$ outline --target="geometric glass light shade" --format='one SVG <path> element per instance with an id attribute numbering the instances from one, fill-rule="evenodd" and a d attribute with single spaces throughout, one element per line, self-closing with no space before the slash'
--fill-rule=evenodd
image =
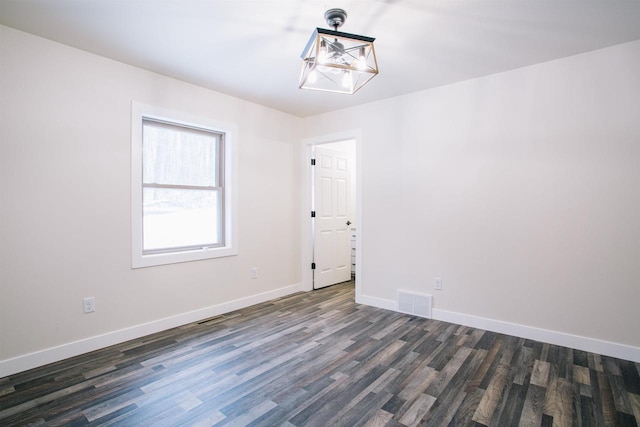
<path id="1" fill-rule="evenodd" d="M 299 86 L 302 89 L 307 89 L 350 94 L 354 93 L 370 80 L 378 74 L 378 67 L 373 43 L 375 39 L 370 37 L 345 33 L 337 31 L 346 18 L 346 12 L 340 9 L 331 9 L 324 14 L 329 25 L 333 26 L 334 30 L 316 28 L 309 40 L 301 56 L 303 60 Z"/>

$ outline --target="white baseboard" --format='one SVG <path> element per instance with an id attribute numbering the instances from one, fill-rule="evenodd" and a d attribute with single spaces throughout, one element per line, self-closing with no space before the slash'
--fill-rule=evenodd
<path id="1" fill-rule="evenodd" d="M 35 352 L 0 361 L 0 378 L 99 349 L 151 334 L 205 319 L 301 291 L 301 284 L 295 284 L 270 291 L 188 312 L 114 331 Z"/>
<path id="2" fill-rule="evenodd" d="M 635 362 L 640 362 L 640 348 L 632 346 L 581 336 L 529 326 L 454 312 L 438 309 L 433 309 L 433 319 L 510 335 L 571 348 L 622 359 Z"/>
<path id="3" fill-rule="evenodd" d="M 222 314 L 301 291 L 301 284 L 295 284 L 271 291 L 200 309 L 96 336 L 1 361 L 0 362 L 0 378 L 75 356 L 140 337 Z M 515 336 L 600 354 L 640 363 L 640 348 L 632 346 L 528 326 L 438 309 L 432 309 L 433 319 Z M 397 311 L 397 301 L 363 295 L 356 296 L 357 303 L 394 311 Z"/>
<path id="4" fill-rule="evenodd" d="M 432 315 L 433 319 L 519 337 L 604 355 L 640 363 L 640 347 L 636 347 L 567 333 L 549 330 L 518 324 L 439 309 L 432 309 Z M 356 298 L 355 302 L 398 312 L 397 301 L 362 295 Z"/>
<path id="5" fill-rule="evenodd" d="M 373 297 L 365 295 L 356 295 L 355 301 L 359 304 L 362 304 L 393 311 L 398 311 L 397 302 L 393 300 L 383 299 L 384 298 Z"/>

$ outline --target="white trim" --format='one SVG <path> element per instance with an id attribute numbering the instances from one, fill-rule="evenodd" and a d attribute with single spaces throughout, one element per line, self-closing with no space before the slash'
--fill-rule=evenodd
<path id="1" fill-rule="evenodd" d="M 362 269 L 362 237 L 364 233 L 365 225 L 362 215 L 362 184 L 363 170 L 362 153 L 363 147 L 361 129 L 355 129 L 342 132 L 302 139 L 301 160 L 303 167 L 301 167 L 301 225 L 301 270 L 302 290 L 312 290 L 313 285 L 311 268 L 312 256 L 311 217 L 310 219 L 312 178 L 310 169 L 311 151 L 314 145 L 351 140 L 355 140 L 356 176 L 356 222 L 357 226 L 356 247 L 356 261 L 355 294 L 356 301 L 358 301 L 362 291 L 363 276 Z"/>
<path id="2" fill-rule="evenodd" d="M 360 294 L 362 295 L 356 295 L 356 303 L 361 304 L 398 312 L 398 305 L 396 301 L 375 297 L 370 296 Z"/>
<path id="3" fill-rule="evenodd" d="M 39 351 L 0 361 L 0 378 L 92 351 L 155 333 L 247 307 L 301 291 L 301 287 L 299 283 L 262 293 L 242 298 L 196 310 L 176 315 L 80 340 Z"/>
<path id="4" fill-rule="evenodd" d="M 438 309 L 433 309 L 433 319 L 510 335 L 590 352 L 640 363 L 640 347 L 636 347 L 592 338 L 518 324 L 492 319 Z"/>
<path id="5" fill-rule="evenodd" d="M 187 113 L 144 104 L 132 100 L 131 115 L 131 222 L 132 268 L 138 268 L 229 256 L 238 255 L 238 248 L 237 169 L 237 140 L 238 128 L 235 124 L 216 121 L 207 117 L 201 117 Z M 142 249 L 142 122 L 143 117 L 178 123 L 211 130 L 225 134 L 224 150 L 225 174 L 224 182 L 226 199 L 224 205 L 225 246 L 188 251 L 147 255 L 143 255 Z"/>
<path id="6" fill-rule="evenodd" d="M 640 347 L 638 347 L 555 331 L 487 318 L 439 309 L 432 309 L 432 319 L 509 335 L 580 350 L 640 363 Z M 399 312 L 397 301 L 363 295 L 355 298 L 357 303 Z"/>

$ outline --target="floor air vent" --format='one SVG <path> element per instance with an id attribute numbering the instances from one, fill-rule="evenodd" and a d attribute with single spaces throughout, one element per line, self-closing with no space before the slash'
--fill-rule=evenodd
<path id="1" fill-rule="evenodd" d="M 431 318 L 432 295 L 412 293 L 404 291 L 398 291 L 398 311 L 403 313 L 410 314 L 426 318 Z"/>

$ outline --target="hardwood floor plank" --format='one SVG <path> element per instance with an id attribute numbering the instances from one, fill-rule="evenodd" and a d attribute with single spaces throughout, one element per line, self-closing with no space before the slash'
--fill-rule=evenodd
<path id="1" fill-rule="evenodd" d="M 450 427 L 471 425 L 474 413 L 481 400 L 484 393 L 484 390 L 476 388 L 470 392 L 465 390 L 465 396 L 457 410 L 448 424 Z"/>
<path id="2" fill-rule="evenodd" d="M 627 391 L 626 393 L 625 385 L 624 381 L 622 377 L 617 375 L 609 375 L 609 380 L 616 410 L 619 412 L 630 414 L 632 413 L 631 405 L 629 399 Z"/>
<path id="3" fill-rule="evenodd" d="M 527 347 L 523 347 L 520 352 L 517 360 L 516 364 L 519 368 L 513 380 L 516 384 L 527 387 L 526 386 L 529 381 L 532 374 L 534 363 L 534 349 Z"/>
<path id="4" fill-rule="evenodd" d="M 378 408 L 388 401 L 390 395 L 385 393 L 386 387 L 400 372 L 394 369 L 389 369 L 367 386 L 359 393 L 348 401 L 345 401 L 332 418 L 328 419 L 329 424 L 334 420 L 344 420 L 350 418 L 343 416 L 357 406 L 356 416 L 362 416 L 365 411 L 366 406 L 379 401 L 380 404 Z M 366 399 L 366 403 L 361 405 L 361 402 Z M 370 408 L 371 411 L 377 408 Z"/>
<path id="5" fill-rule="evenodd" d="M 638 425 L 636 420 L 635 417 L 629 414 L 621 412 L 617 412 L 617 425 L 621 426 L 630 427 L 637 427 Z"/>
<path id="6" fill-rule="evenodd" d="M 398 396 L 405 401 L 414 399 L 422 393 L 426 388 L 436 377 L 438 371 L 427 365 L 419 367 L 408 379 L 407 377 L 408 382 L 402 388 Z"/>
<path id="7" fill-rule="evenodd" d="M 550 364 L 549 377 L 548 385 L 546 389 L 545 399 L 543 409 L 543 414 L 553 418 L 556 412 L 558 379 L 558 366 L 555 364 Z"/>
<path id="8" fill-rule="evenodd" d="M 327 421 L 326 421 L 324 425 L 336 425 L 352 427 L 362 426 L 369 420 L 375 417 L 377 412 L 384 402 L 388 400 L 391 394 L 389 393 L 375 393 L 371 392 L 361 400 L 357 405 L 352 407 L 347 412 L 342 412 L 338 415 Z"/>
<path id="9" fill-rule="evenodd" d="M 349 377 L 345 375 L 341 376 L 338 376 L 334 379 L 326 386 L 316 393 L 310 395 L 309 399 L 303 402 L 292 412 L 292 416 L 288 419 L 292 424 L 297 425 L 301 424 L 318 411 L 322 409 L 326 403 L 332 401 L 339 392 L 341 385 L 349 383 L 348 382 Z"/>
<path id="10" fill-rule="evenodd" d="M 361 373 L 357 376 L 361 378 L 354 378 L 348 383 L 344 383 L 334 389 L 334 393 L 327 399 L 323 401 L 322 407 L 318 408 L 312 413 L 308 412 L 304 414 L 304 425 L 323 427 L 330 420 L 334 419 L 337 414 L 340 414 L 345 405 L 349 405 L 353 401 L 366 392 L 369 385 L 373 381 L 388 371 L 384 367 L 380 366 L 369 371 L 365 374 Z M 290 420 L 293 424 L 297 424 L 301 421 L 300 417 L 295 417 Z"/>
<path id="11" fill-rule="evenodd" d="M 496 357 L 501 347 L 501 341 L 494 341 L 494 343 L 488 350 L 479 348 L 475 351 L 480 352 L 485 352 L 486 354 L 481 364 L 467 384 L 465 392 L 471 392 L 477 388 L 486 389 L 490 375 L 488 374 L 491 368 L 495 369 L 494 363 L 497 366 L 497 361 Z"/>
<path id="12" fill-rule="evenodd" d="M 433 396 L 439 396 L 447 386 L 451 380 L 458 372 L 463 363 L 467 360 L 472 351 L 470 348 L 460 346 L 458 350 L 449 361 L 438 373 L 435 377 L 434 381 L 431 382 L 425 391 L 426 394 Z"/>
<path id="13" fill-rule="evenodd" d="M 439 404 L 439 400 L 437 398 L 432 405 L 429 411 L 426 412 L 419 424 L 421 426 L 432 426 L 437 425 L 446 426 L 450 423 L 464 400 L 466 396 L 465 393 L 456 393 L 448 399 L 442 399 L 443 404 Z"/>
<path id="14" fill-rule="evenodd" d="M 603 425 L 608 427 L 616 425 L 616 410 L 614 398 L 608 376 L 603 372 L 598 372 L 597 374 L 600 398 L 600 407 L 602 408 L 604 424 Z"/>
<path id="15" fill-rule="evenodd" d="M 465 390 L 465 385 L 481 363 L 487 351 L 482 350 L 469 354 L 450 379 L 442 391 L 438 391 L 438 387 L 431 389 L 431 384 L 427 389 L 425 393 L 438 398 L 429 412 L 422 418 L 421 425 L 431 426 L 432 425 L 448 425 L 455 416 L 466 397 L 466 393 L 461 390 Z M 456 361 L 450 365 L 453 366 L 458 363 Z M 437 395 L 431 393 L 437 391 Z"/>
<path id="16" fill-rule="evenodd" d="M 381 409 L 378 409 L 371 418 L 368 419 L 365 424 L 361 425 L 364 427 L 384 427 L 389 423 L 393 416 L 393 414 L 385 411 Z"/>
<path id="17" fill-rule="evenodd" d="M 248 410 L 237 413 L 237 417 L 227 417 L 213 425 L 218 426 L 229 425 L 244 426 L 250 423 L 277 406 L 277 404 L 269 400 L 265 400 L 250 408 Z"/>
<path id="18" fill-rule="evenodd" d="M 590 373 L 589 368 L 575 365 L 573 368 L 573 381 L 582 384 L 586 385 L 590 385 Z"/>
<path id="19" fill-rule="evenodd" d="M 489 425 L 500 398 L 505 388 L 509 369 L 509 365 L 499 364 L 496 369 L 491 381 L 480 402 L 476 410 L 472 420 L 481 424 Z"/>
<path id="20" fill-rule="evenodd" d="M 520 427 L 530 427 L 539 426 L 542 424 L 542 420 L 545 397 L 545 388 L 534 384 L 531 382 L 528 387 L 527 394 L 524 400 L 523 408 L 519 418 L 518 425 Z"/>
<path id="21" fill-rule="evenodd" d="M 101 401 L 97 404 L 84 409 L 82 411 L 86 419 L 90 422 L 104 417 L 110 414 L 118 411 L 123 408 L 134 404 L 137 399 L 145 393 L 139 389 L 133 389 L 127 393 L 121 394 L 108 400 Z"/>
<path id="22" fill-rule="evenodd" d="M 509 383 L 508 393 L 505 393 L 503 399 L 503 403 L 500 407 L 500 410 L 495 413 L 492 419 L 492 424 L 496 420 L 494 425 L 517 425 L 521 416 L 524 404 L 524 400 L 526 395 L 526 388 L 516 382 Z M 499 413 L 499 417 L 494 416 Z"/>
<path id="23" fill-rule="evenodd" d="M 423 416 L 427 413 L 433 404 L 436 400 L 435 397 L 424 394 L 420 394 L 400 419 L 399 422 L 405 426 L 410 427 L 418 425 Z"/>
<path id="24" fill-rule="evenodd" d="M 621 374 L 625 387 L 628 392 L 633 394 L 640 395 L 640 375 L 634 363 L 629 361 L 619 360 L 618 363 L 620 367 Z"/>
<path id="25" fill-rule="evenodd" d="M 553 425 L 560 427 L 570 427 L 573 423 L 573 394 L 571 382 L 563 378 L 559 378 L 557 383 L 556 400 L 556 409 L 553 418 Z"/>
<path id="26" fill-rule="evenodd" d="M 548 384 L 550 365 L 550 363 L 539 360 L 535 360 L 531 377 L 530 383 L 539 387 L 546 388 Z"/>
<path id="27" fill-rule="evenodd" d="M 573 364 L 579 366 L 583 367 L 588 368 L 588 353 L 580 350 L 575 350 L 574 348 L 573 353 Z"/>
<path id="28" fill-rule="evenodd" d="M 592 407 L 594 412 L 595 424 L 599 426 L 604 426 L 605 424 L 603 409 L 602 405 L 600 404 L 602 401 L 601 391 L 598 379 L 598 371 L 595 369 L 590 369 L 590 378 L 591 399 L 593 404 Z"/>
<path id="29" fill-rule="evenodd" d="M 580 425 L 585 426 L 598 426 L 596 419 L 596 414 L 594 410 L 592 400 L 585 396 L 580 396 Z"/>
<path id="30" fill-rule="evenodd" d="M 632 393 L 629 393 L 629 399 L 633 414 L 635 416 L 636 420 L 636 421 L 640 421 L 640 395 Z"/>
<path id="31" fill-rule="evenodd" d="M 312 401 L 312 396 L 315 396 L 315 391 L 309 391 L 302 389 L 298 389 L 288 393 L 287 398 L 279 402 L 275 401 L 278 405 L 271 410 L 247 424 L 247 426 L 256 427 L 269 427 L 283 423 L 283 420 L 287 420 L 291 418 L 297 409 L 303 407 L 304 404 Z M 324 387 L 317 387 L 320 390 Z"/>

